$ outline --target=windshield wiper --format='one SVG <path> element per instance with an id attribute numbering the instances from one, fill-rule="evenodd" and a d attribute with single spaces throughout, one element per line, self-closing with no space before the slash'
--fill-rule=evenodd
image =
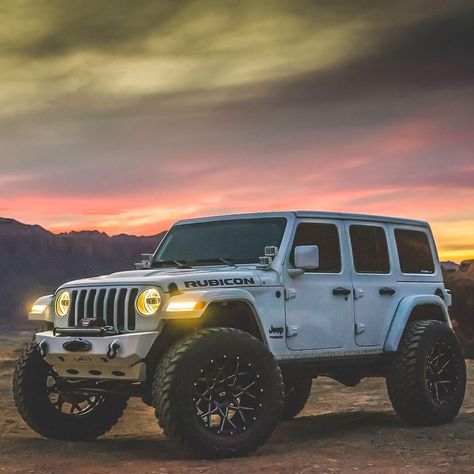
<path id="1" fill-rule="evenodd" d="M 220 257 L 220 258 L 217 259 L 229 266 L 237 267 L 236 266 L 235 262 L 234 264 L 230 259 Z"/>
<path id="2" fill-rule="evenodd" d="M 225 264 L 229 266 L 236 267 L 236 264 L 232 262 L 231 258 L 216 257 L 214 258 L 209 258 L 196 260 L 195 263 L 216 263 L 220 262 Z"/>
<path id="3" fill-rule="evenodd" d="M 173 265 L 179 268 L 188 269 L 192 268 L 187 262 L 178 260 L 158 260 L 153 262 L 151 266 L 154 267 L 173 266 Z"/>

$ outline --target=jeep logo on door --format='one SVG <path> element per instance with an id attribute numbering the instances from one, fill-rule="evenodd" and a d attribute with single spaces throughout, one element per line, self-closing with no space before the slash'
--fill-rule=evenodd
<path id="1" fill-rule="evenodd" d="M 284 328 L 285 327 L 279 326 L 276 327 L 272 325 L 271 326 L 269 330 L 270 338 L 277 339 L 283 338 Z"/>
<path id="2" fill-rule="evenodd" d="M 185 288 L 213 287 L 222 286 L 236 286 L 255 285 L 255 280 L 252 278 L 243 277 L 241 278 L 234 278 L 218 279 L 200 280 L 184 281 Z"/>

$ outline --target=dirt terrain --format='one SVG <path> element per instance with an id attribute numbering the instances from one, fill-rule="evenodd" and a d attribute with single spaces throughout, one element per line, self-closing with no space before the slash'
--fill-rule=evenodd
<path id="1" fill-rule="evenodd" d="M 195 460 L 185 456 L 165 438 L 155 421 L 152 409 L 144 405 L 138 400 L 132 400 L 124 417 L 110 433 L 93 443 L 62 442 L 43 439 L 30 430 L 18 416 L 11 395 L 11 379 L 15 360 L 28 337 L 27 332 L 16 336 L 0 335 L 0 472 L 25 473 L 115 473 L 154 473 L 161 474 L 171 472 L 224 473 L 279 472 L 297 473 L 316 472 L 474 472 L 474 466 L 474 362 L 469 362 L 468 389 L 463 409 L 454 423 L 440 427 L 412 428 L 403 424 L 392 411 L 382 379 L 364 380 L 358 387 L 348 388 L 326 379 L 320 379 L 315 382 L 311 398 L 303 413 L 296 419 L 280 424 L 268 443 L 248 458 L 213 461 Z"/>

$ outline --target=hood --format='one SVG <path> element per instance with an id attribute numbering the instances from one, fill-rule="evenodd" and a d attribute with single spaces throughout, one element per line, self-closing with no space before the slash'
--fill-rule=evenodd
<path id="1" fill-rule="evenodd" d="M 217 266 L 212 268 L 208 267 L 187 269 L 169 268 L 126 271 L 96 277 L 76 280 L 65 283 L 61 288 L 96 286 L 147 285 L 156 285 L 167 291 L 170 284 L 175 283 L 179 290 L 203 289 L 207 287 L 215 287 L 268 286 L 275 286 L 279 284 L 278 274 L 274 270 L 266 271 L 245 267 L 225 267 Z"/>

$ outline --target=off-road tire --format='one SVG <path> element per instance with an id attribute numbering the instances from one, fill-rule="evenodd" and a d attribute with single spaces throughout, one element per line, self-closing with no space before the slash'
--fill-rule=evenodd
<path id="1" fill-rule="evenodd" d="M 386 379 L 388 393 L 394 409 L 401 419 L 410 424 L 417 426 L 442 424 L 452 421 L 458 413 L 464 398 L 466 383 L 466 369 L 464 357 L 458 341 L 451 329 L 445 323 L 434 320 L 423 320 L 408 323 L 393 362 L 390 367 Z M 429 368 L 432 352 L 440 343 L 444 349 L 449 365 L 450 375 L 441 378 L 452 379 L 452 383 L 446 385 L 447 391 L 440 391 L 443 387 L 439 384 L 439 393 L 448 398 L 442 405 L 430 391 L 430 373 L 434 372 Z"/>
<path id="2" fill-rule="evenodd" d="M 90 411 L 80 416 L 65 414 L 54 408 L 48 397 L 46 382 L 51 368 L 42 357 L 37 344 L 33 342 L 27 346 L 18 360 L 13 377 L 13 391 L 15 403 L 22 418 L 36 433 L 48 438 L 71 441 L 92 440 L 102 435 L 111 429 L 121 417 L 127 405 L 127 399 L 105 395 L 101 396 L 101 402 Z"/>
<path id="3" fill-rule="evenodd" d="M 288 420 L 294 418 L 303 410 L 310 395 L 312 386 L 312 378 L 304 377 L 296 377 L 284 376 L 285 393 L 284 400 L 284 406 L 282 412 L 282 420 Z"/>
<path id="4" fill-rule="evenodd" d="M 228 328 L 211 328 L 199 331 L 187 338 L 178 342 L 165 354 L 156 371 L 153 387 L 153 397 L 156 416 L 166 435 L 176 441 L 186 450 L 195 456 L 203 458 L 219 458 L 245 455 L 255 450 L 268 439 L 280 418 L 283 405 L 284 386 L 280 369 L 273 356 L 265 347 L 261 341 L 249 334 L 239 330 Z M 261 394 L 261 408 L 257 408 L 258 416 L 251 426 L 242 428 L 229 435 L 218 434 L 204 425 L 205 417 L 198 415 L 195 390 L 196 382 L 203 373 L 208 373 L 202 369 L 224 358 L 232 365 L 236 359 L 242 367 L 250 366 L 256 371 Z"/>

